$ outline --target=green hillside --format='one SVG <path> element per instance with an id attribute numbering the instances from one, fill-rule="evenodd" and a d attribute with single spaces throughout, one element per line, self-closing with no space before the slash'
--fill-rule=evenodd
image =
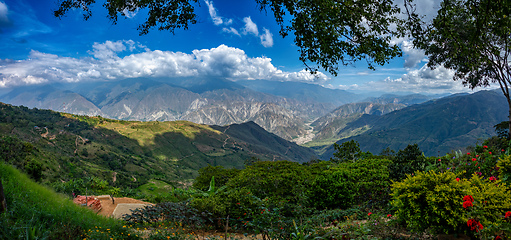
<path id="1" fill-rule="evenodd" d="M 14 165 L 28 173 L 35 179 L 48 183 L 65 182 L 75 179 L 98 179 L 108 182 L 110 186 L 125 188 L 135 188 L 146 183 L 150 180 L 159 180 L 172 184 L 185 183 L 197 176 L 197 170 L 208 165 L 241 168 L 246 160 L 254 157 L 264 160 L 274 160 L 276 155 L 278 160 L 307 161 L 298 155 L 286 155 L 281 152 L 283 147 L 288 148 L 289 143 L 283 140 L 271 146 L 262 147 L 257 143 L 248 143 L 207 126 L 184 121 L 168 122 L 146 122 L 111 120 L 100 117 L 88 117 L 59 113 L 48 110 L 31 109 L 0 104 L 0 148 L 2 152 L 1 160 Z M 292 149 L 309 150 L 293 144 Z M 279 138 L 262 130 L 261 136 L 267 134 Z"/>
<path id="2" fill-rule="evenodd" d="M 507 103 L 500 91 L 482 91 L 471 94 L 465 94 L 455 95 L 412 106 L 380 116 L 364 115 L 356 120 L 347 124 L 337 135 L 341 135 L 356 131 L 360 129 L 366 129 L 361 133 L 338 141 L 338 143 L 353 140 L 357 141 L 363 151 L 369 151 L 378 155 L 382 150 L 388 147 L 394 150 L 402 149 L 408 145 L 417 143 L 427 156 L 438 156 L 476 143 L 496 134 L 493 126 L 507 119 Z M 328 159 L 334 151 L 333 146 L 328 146 L 322 155 L 323 159 Z"/>

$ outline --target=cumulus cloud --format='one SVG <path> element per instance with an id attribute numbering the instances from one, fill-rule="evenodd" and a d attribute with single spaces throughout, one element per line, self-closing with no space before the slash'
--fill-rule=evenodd
<path id="1" fill-rule="evenodd" d="M 251 34 L 256 35 L 254 36 L 259 36 L 259 33 L 257 25 L 252 21 L 250 15 L 249 17 L 245 17 L 243 20 L 245 24 L 245 26 L 243 29 L 243 33 L 244 35 Z"/>
<path id="2" fill-rule="evenodd" d="M 218 26 L 219 25 L 226 24 L 224 25 L 229 25 L 232 23 L 232 19 L 228 19 L 225 21 L 224 22 L 223 18 L 217 15 L 217 12 L 213 5 L 213 1 L 204 0 L 207 6 L 208 6 L 208 10 L 211 18 L 212 18 L 214 24 Z"/>
<path id="3" fill-rule="evenodd" d="M 215 48 L 195 50 L 188 54 L 187 53 L 155 50 L 151 51 L 144 46 L 130 40 L 113 42 L 109 41 L 102 43 L 94 43 L 93 48 L 89 53 L 92 57 L 80 58 L 64 57 L 32 50 L 28 59 L 15 61 L 7 59 L 0 59 L 0 87 L 6 87 L 56 82 L 73 82 L 103 80 L 118 80 L 127 78 L 148 77 L 194 77 L 221 77 L 233 80 L 256 79 L 263 79 L 281 81 L 296 81 L 316 83 L 323 83 L 329 79 L 324 73 L 318 73 L 313 75 L 304 70 L 297 72 L 285 72 L 273 66 L 271 58 L 263 57 L 248 57 L 244 51 L 240 49 L 221 45 Z M 122 57 L 118 54 L 128 51 L 137 51 Z"/>
<path id="4" fill-rule="evenodd" d="M 260 35 L 261 43 L 264 47 L 272 47 L 273 45 L 273 36 L 269 30 L 265 28 L 263 28 L 264 34 Z"/>
<path id="5" fill-rule="evenodd" d="M 403 41 L 401 47 L 405 56 L 404 68 L 413 68 L 417 66 L 421 61 L 425 60 L 425 52 L 422 50 L 415 48 L 412 42 L 407 40 Z"/>
<path id="6" fill-rule="evenodd" d="M 420 69 L 412 69 L 398 78 L 392 79 L 388 77 L 384 80 L 380 81 L 373 81 L 357 85 L 343 85 L 338 87 L 347 90 L 381 91 L 388 92 L 426 93 L 435 94 L 445 93 L 466 92 L 470 91 L 469 87 L 464 87 L 460 81 L 454 81 L 453 79 L 454 71 L 441 66 L 434 69 L 429 68 L 425 63 Z"/>

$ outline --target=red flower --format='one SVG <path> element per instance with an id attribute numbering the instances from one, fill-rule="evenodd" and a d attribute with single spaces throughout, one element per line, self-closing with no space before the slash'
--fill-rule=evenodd
<path id="1" fill-rule="evenodd" d="M 493 152 L 489 152 L 490 156 L 492 153 Z"/>
<path id="2" fill-rule="evenodd" d="M 240 205 L 240 203 L 237 203 L 237 205 Z"/>
<path id="3" fill-rule="evenodd" d="M 467 155 L 470 155 L 470 152 L 467 152 Z"/>
<path id="4" fill-rule="evenodd" d="M 483 230 L 483 225 L 479 222 L 473 219 L 469 219 L 467 222 L 467 226 L 470 227 L 470 230 L 478 232 L 479 230 Z"/>
<path id="5" fill-rule="evenodd" d="M 505 218 L 510 218 L 511 216 L 511 211 L 507 211 L 505 214 Z"/>
<path id="6" fill-rule="evenodd" d="M 477 159 L 476 158 L 472 158 L 472 161 L 476 161 Z"/>
<path id="7" fill-rule="evenodd" d="M 459 182 L 460 180 L 460 178 L 456 178 L 456 181 Z"/>
<path id="8" fill-rule="evenodd" d="M 491 181 L 496 181 L 497 179 L 493 176 L 492 176 L 488 179 Z"/>
<path id="9" fill-rule="evenodd" d="M 503 239 L 499 236 L 496 236 L 495 239 L 496 240 L 500 240 Z"/>
<path id="10" fill-rule="evenodd" d="M 438 161 L 441 161 L 441 159 L 438 159 Z"/>
<path id="11" fill-rule="evenodd" d="M 463 197 L 463 201 L 465 201 L 474 202 L 474 198 L 470 195 L 467 195 Z"/>
<path id="12" fill-rule="evenodd" d="M 484 145 L 483 148 L 488 148 L 488 146 Z"/>
<path id="13" fill-rule="evenodd" d="M 369 212 L 368 215 L 369 216 L 373 213 L 371 212 Z"/>
<path id="14" fill-rule="evenodd" d="M 500 150 L 503 152 L 506 150 L 502 149 Z"/>
<path id="15" fill-rule="evenodd" d="M 468 201 L 466 201 L 463 203 L 463 207 L 465 208 L 473 206 L 472 202 Z"/>
<path id="16" fill-rule="evenodd" d="M 388 213 L 387 217 L 391 217 L 393 215 L 389 214 Z"/>

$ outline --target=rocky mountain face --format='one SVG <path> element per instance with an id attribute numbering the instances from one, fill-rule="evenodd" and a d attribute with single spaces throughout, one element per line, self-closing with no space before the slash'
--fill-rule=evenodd
<path id="1" fill-rule="evenodd" d="M 113 82 L 102 82 L 55 86 L 31 87 L 34 89 L 22 88 L 16 89 L 7 94 L 0 97 L 0 101 L 15 105 L 22 105 L 76 114 L 93 116 L 98 115 L 108 118 L 126 120 L 149 121 L 165 121 L 186 120 L 201 124 L 216 125 L 238 124 L 249 121 L 253 121 L 269 131 L 289 140 L 305 134 L 307 127 L 304 123 L 315 119 L 327 113 L 335 108 L 337 103 L 309 99 L 302 101 L 296 97 L 290 98 L 274 95 L 254 90 L 233 82 L 222 79 L 182 79 L 164 82 L 145 79 L 128 79 L 123 81 Z M 309 84 L 300 84 L 300 88 L 315 87 L 321 87 Z M 300 91 L 296 85 L 293 89 Z M 37 90 L 35 95 L 33 89 Z"/>
<path id="2" fill-rule="evenodd" d="M 313 140 L 320 141 L 329 139 L 334 142 L 338 139 L 341 139 L 350 136 L 356 132 L 342 132 L 341 130 L 346 127 L 348 123 L 356 120 L 365 114 L 368 115 L 373 115 L 380 116 L 405 107 L 405 104 L 397 103 L 382 103 L 362 102 L 360 103 L 351 103 L 340 106 L 333 111 L 314 121 L 311 125 L 317 133 L 314 136 Z"/>

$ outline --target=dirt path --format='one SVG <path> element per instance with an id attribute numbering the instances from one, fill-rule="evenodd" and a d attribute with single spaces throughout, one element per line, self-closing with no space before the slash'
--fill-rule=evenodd
<path id="1" fill-rule="evenodd" d="M 99 201 L 100 200 L 102 208 L 99 212 L 101 215 L 109 217 L 111 216 L 118 204 L 124 204 L 128 203 L 139 204 L 153 204 L 151 203 L 150 203 L 135 199 L 126 197 L 114 198 L 115 202 L 113 204 L 111 198 L 106 196 L 98 196 Z"/>

